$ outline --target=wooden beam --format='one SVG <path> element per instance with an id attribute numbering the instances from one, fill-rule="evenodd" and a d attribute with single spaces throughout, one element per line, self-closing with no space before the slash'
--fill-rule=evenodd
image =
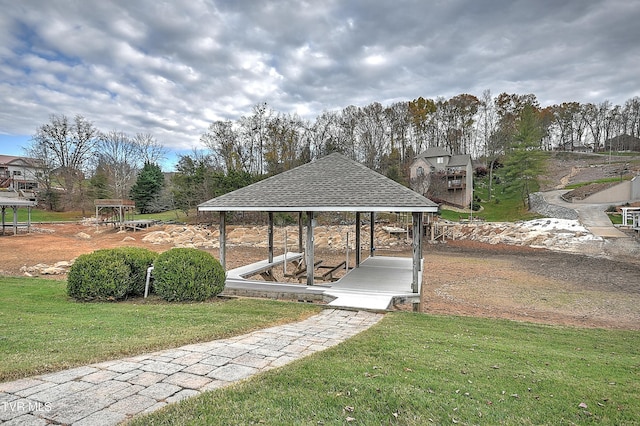
<path id="1" fill-rule="evenodd" d="M 219 226 L 219 248 L 220 262 L 224 270 L 226 271 L 226 212 L 222 211 L 219 214 L 220 221 Z"/>
<path id="2" fill-rule="evenodd" d="M 268 212 L 268 259 L 269 263 L 273 263 L 274 247 L 274 231 L 273 227 L 274 223 L 274 216 L 273 212 Z"/>
<path id="3" fill-rule="evenodd" d="M 361 213 L 356 211 L 355 228 L 356 226 L 355 233 L 356 233 L 355 238 L 356 238 L 355 245 L 355 267 L 359 267 L 361 259 L 361 254 L 360 250 L 361 244 Z"/>
<path id="4" fill-rule="evenodd" d="M 311 211 L 307 211 L 307 231 L 306 254 L 306 262 L 307 268 L 306 272 L 307 276 L 307 285 L 312 286 L 314 285 L 314 223 L 313 225 L 314 217 L 314 213 Z"/>

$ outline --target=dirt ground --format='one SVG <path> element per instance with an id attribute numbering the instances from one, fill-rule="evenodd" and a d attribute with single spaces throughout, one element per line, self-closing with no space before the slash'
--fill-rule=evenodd
<path id="1" fill-rule="evenodd" d="M 424 243 L 425 267 L 421 310 L 428 313 L 464 315 L 510 319 L 550 324 L 640 330 L 640 264 L 629 263 L 531 248 L 502 245 L 490 245 L 469 241 L 450 241 L 436 244 Z M 22 276 L 21 267 L 40 263 L 53 264 L 58 261 L 67 261 L 96 249 L 129 246 L 145 247 L 160 252 L 169 249 L 169 245 L 150 244 L 142 241 L 144 234 L 154 230 L 122 233 L 108 227 L 95 228 L 76 224 L 52 225 L 36 225 L 37 231 L 30 234 L 8 235 L 0 236 L 1 257 L 0 274 Z M 266 249 L 247 247 L 228 247 L 228 269 L 266 258 Z M 344 253 L 317 250 L 316 257 L 331 265 L 344 260 Z M 378 250 L 377 255 L 412 256 L 407 249 L 394 252 Z M 217 250 L 211 250 L 212 254 L 217 257 Z"/>

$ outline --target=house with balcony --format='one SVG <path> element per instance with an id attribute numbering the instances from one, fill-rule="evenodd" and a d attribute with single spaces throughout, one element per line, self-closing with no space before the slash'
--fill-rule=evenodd
<path id="1" fill-rule="evenodd" d="M 38 179 L 42 177 L 42 168 L 38 166 L 38 160 L 26 157 L 21 157 L 5 155 L 0 155 L 0 190 L 17 192 L 20 191 L 33 191 L 38 189 Z"/>
<path id="2" fill-rule="evenodd" d="M 410 167 L 410 183 L 413 190 L 434 201 L 462 208 L 468 208 L 472 202 L 473 174 L 471 155 L 454 155 L 446 149 L 441 147 L 432 147 L 416 156 Z"/>

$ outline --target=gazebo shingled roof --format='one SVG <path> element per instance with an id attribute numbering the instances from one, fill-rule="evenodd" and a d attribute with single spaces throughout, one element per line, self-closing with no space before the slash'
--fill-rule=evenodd
<path id="1" fill-rule="evenodd" d="M 406 187 L 338 153 L 334 153 L 314 161 L 205 202 L 198 206 L 199 211 L 330 211 L 375 212 L 387 211 L 398 212 L 435 212 L 439 209 L 437 204 Z"/>

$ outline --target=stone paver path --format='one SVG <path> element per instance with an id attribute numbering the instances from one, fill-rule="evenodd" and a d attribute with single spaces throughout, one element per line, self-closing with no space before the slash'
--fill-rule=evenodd
<path id="1" fill-rule="evenodd" d="M 319 314 L 300 322 L 278 326 L 227 339 L 189 345 L 178 348 L 112 361 L 105 362 L 0 384 L 0 422 L 4 425 L 44 425 L 48 424 L 99 425 L 116 425 L 140 413 L 148 413 L 174 402 L 245 379 L 255 374 L 284 365 L 292 361 L 333 346 L 372 326 L 382 318 L 382 314 L 328 309 Z"/>

